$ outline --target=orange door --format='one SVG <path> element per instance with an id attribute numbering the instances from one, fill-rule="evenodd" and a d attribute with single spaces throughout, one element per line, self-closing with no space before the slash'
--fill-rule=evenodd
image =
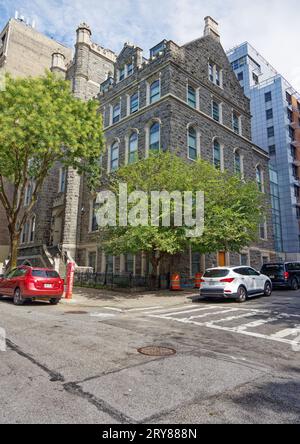
<path id="1" fill-rule="evenodd" d="M 219 266 L 222 267 L 226 266 L 226 256 L 225 252 L 219 252 L 218 259 Z"/>

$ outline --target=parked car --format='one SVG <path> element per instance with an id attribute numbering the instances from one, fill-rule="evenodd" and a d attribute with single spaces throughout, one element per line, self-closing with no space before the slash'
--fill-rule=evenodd
<path id="1" fill-rule="evenodd" d="M 274 287 L 280 287 L 289 288 L 293 290 L 298 290 L 300 286 L 300 262 L 281 262 L 276 263 L 269 263 L 265 264 L 262 268 L 262 273 L 268 276 L 271 280 Z"/>
<path id="2" fill-rule="evenodd" d="M 216 298 L 235 299 L 240 303 L 245 302 L 248 298 L 260 295 L 271 296 L 272 292 L 272 284 L 270 278 L 262 274 L 250 267 L 239 266 L 237 267 L 223 267 L 208 269 L 204 274 L 201 283 L 200 296 L 206 298 Z"/>
<path id="3" fill-rule="evenodd" d="M 62 297 L 64 290 L 64 281 L 55 270 L 43 268 L 35 268 L 27 266 L 22 266 L 14 269 L 0 279 L 0 296 L 7 296 L 13 299 L 15 305 L 22 305 L 27 300 L 48 300 L 53 305 L 58 304 Z"/>

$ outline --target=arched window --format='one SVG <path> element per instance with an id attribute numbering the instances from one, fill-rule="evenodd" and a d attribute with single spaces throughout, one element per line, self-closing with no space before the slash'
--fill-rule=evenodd
<path id="1" fill-rule="evenodd" d="M 150 87 L 150 104 L 151 104 L 159 100 L 160 96 L 160 80 L 157 80 L 153 82 Z"/>
<path id="2" fill-rule="evenodd" d="M 256 179 L 259 191 L 262 192 L 263 192 L 263 176 L 262 171 L 260 166 L 257 166 L 256 169 Z"/>
<path id="3" fill-rule="evenodd" d="M 31 242 L 33 242 L 35 237 L 36 218 L 34 215 L 31 219 L 30 227 L 30 231 L 29 240 Z"/>
<path id="4" fill-rule="evenodd" d="M 150 151 L 155 152 L 159 151 L 160 149 L 160 125 L 158 122 L 154 122 L 150 128 L 149 147 Z"/>
<path id="5" fill-rule="evenodd" d="M 113 123 L 115 123 L 119 122 L 120 118 L 121 111 L 121 107 L 120 104 L 116 104 L 113 108 Z"/>
<path id="6" fill-rule="evenodd" d="M 130 114 L 132 114 L 138 111 L 139 109 L 139 95 L 137 92 L 130 97 Z"/>
<path id="7" fill-rule="evenodd" d="M 110 171 L 115 171 L 118 169 L 119 165 L 119 143 L 115 141 L 111 147 L 110 160 Z"/>
<path id="8" fill-rule="evenodd" d="M 188 88 L 188 103 L 192 108 L 196 108 L 197 103 L 196 98 L 196 89 L 189 85 Z"/>
<path id="9" fill-rule="evenodd" d="M 198 156 L 197 149 L 197 134 L 196 130 L 192 127 L 190 127 L 188 131 L 188 158 L 194 160 L 196 160 Z"/>
<path id="10" fill-rule="evenodd" d="M 23 227 L 21 235 L 21 243 L 23 244 L 28 242 L 29 228 L 29 221 L 27 221 Z"/>
<path id="11" fill-rule="evenodd" d="M 234 153 L 234 170 L 236 174 L 241 175 L 242 173 L 242 161 L 240 153 L 237 149 Z"/>
<path id="12" fill-rule="evenodd" d="M 129 138 L 128 151 L 128 163 L 130 164 L 136 162 L 138 157 L 138 136 L 137 132 L 134 131 L 130 136 Z"/>
<path id="13" fill-rule="evenodd" d="M 214 141 L 213 148 L 213 162 L 215 167 L 219 169 L 221 168 L 221 147 L 219 142 L 216 138 Z"/>

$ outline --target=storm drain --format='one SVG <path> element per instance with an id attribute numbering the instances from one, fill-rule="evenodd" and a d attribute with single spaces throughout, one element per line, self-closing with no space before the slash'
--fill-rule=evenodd
<path id="1" fill-rule="evenodd" d="M 88 312 L 84 311 L 67 311 L 69 312 L 65 312 L 64 314 L 71 315 L 81 315 L 88 314 Z"/>
<path id="2" fill-rule="evenodd" d="M 145 347 L 138 349 L 138 352 L 141 354 L 149 356 L 158 357 L 171 356 L 176 354 L 176 350 L 171 348 L 162 347 L 156 346 L 147 346 L 149 347 Z"/>

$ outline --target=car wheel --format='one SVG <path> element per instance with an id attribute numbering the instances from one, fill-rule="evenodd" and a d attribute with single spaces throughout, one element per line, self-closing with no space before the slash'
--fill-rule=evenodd
<path id="1" fill-rule="evenodd" d="M 59 299 L 53 299 L 55 298 L 51 299 L 49 300 L 51 301 L 49 301 L 51 305 L 58 305 L 59 301 L 60 303 Z"/>
<path id="2" fill-rule="evenodd" d="M 17 288 L 14 293 L 13 302 L 16 305 L 23 305 L 24 303 L 24 299 L 22 298 L 21 291 L 19 288 Z"/>
<path id="3" fill-rule="evenodd" d="M 297 291 L 299 288 L 298 280 L 294 278 L 291 283 L 291 289 L 295 291 Z"/>
<path id="4" fill-rule="evenodd" d="M 272 294 L 272 286 L 268 281 L 265 285 L 264 291 L 264 295 L 267 297 L 270 297 Z"/>
<path id="5" fill-rule="evenodd" d="M 242 287 L 239 287 L 237 294 L 238 294 L 237 301 L 238 303 L 242 303 L 246 302 L 247 298 L 247 291 L 245 287 L 241 286 Z"/>

